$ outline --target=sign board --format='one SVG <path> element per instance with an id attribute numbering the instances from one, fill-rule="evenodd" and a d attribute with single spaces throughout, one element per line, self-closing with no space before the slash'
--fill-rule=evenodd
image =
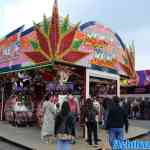
<path id="1" fill-rule="evenodd" d="M 54 60 L 61 62 L 65 62 L 71 64 L 75 64 L 77 65 L 91 68 L 93 64 L 99 67 L 103 67 L 113 69 L 121 74 L 125 74 L 124 73 L 119 64 L 120 62 L 125 64 L 124 59 L 125 53 L 118 43 L 115 37 L 113 37 L 113 32 L 109 29 L 102 26 L 96 23 L 86 25 L 85 26 L 81 25 L 81 31 L 77 30 L 71 42 L 71 46 L 62 53 L 56 52 L 58 51 L 53 52 L 55 56 L 55 58 L 48 56 L 47 58 L 46 51 L 42 51 L 37 48 L 41 43 L 39 45 L 40 40 L 44 37 L 37 36 L 37 32 L 32 28 L 25 31 L 21 34 L 19 30 L 14 34 L 9 37 L 4 39 L 0 41 L 0 73 L 8 72 L 13 70 L 17 70 L 32 66 L 34 66 L 48 63 Z M 66 36 L 63 40 L 69 41 L 71 36 Z M 103 38 L 106 32 L 106 38 Z M 43 40 L 45 43 L 49 41 Z M 61 50 L 61 45 L 60 48 Z"/>

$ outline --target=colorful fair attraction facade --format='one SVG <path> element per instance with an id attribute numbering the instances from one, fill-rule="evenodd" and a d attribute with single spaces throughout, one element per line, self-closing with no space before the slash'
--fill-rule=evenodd
<path id="1" fill-rule="evenodd" d="M 121 84 L 121 92 L 122 96 L 131 97 L 143 97 L 148 98 L 150 97 L 149 92 L 150 94 L 150 70 L 139 70 L 141 71 L 137 71 L 136 74 L 137 74 L 135 79 L 127 79 L 129 80 L 125 79 L 125 80 L 121 82 L 125 82 Z"/>
<path id="2" fill-rule="evenodd" d="M 131 53 L 130 54 L 130 49 L 125 46 L 119 36 L 110 29 L 94 21 L 92 21 L 82 24 L 78 23 L 75 25 L 70 24 L 69 20 L 69 16 L 64 17 L 63 19 L 59 17 L 57 2 L 56 0 L 54 4 L 51 20 L 44 15 L 43 22 L 38 24 L 34 23 L 34 26 L 24 31 L 22 26 L 9 34 L 4 38 L 0 40 L 0 71 L 1 75 L 6 74 L 13 72 L 17 72 L 37 68 L 41 68 L 47 66 L 53 66 L 55 69 L 55 64 L 63 64 L 60 70 L 63 70 L 62 76 L 70 76 L 66 74 L 68 67 L 64 66 L 70 66 L 80 67 L 84 69 L 84 94 L 87 99 L 90 95 L 90 82 L 91 78 L 102 79 L 114 80 L 116 85 L 116 94 L 120 96 L 120 78 L 122 77 L 136 79 L 136 73 L 134 67 L 133 57 Z"/>

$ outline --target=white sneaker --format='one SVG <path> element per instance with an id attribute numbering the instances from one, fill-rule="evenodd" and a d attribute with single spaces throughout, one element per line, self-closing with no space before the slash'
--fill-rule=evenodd
<path id="1" fill-rule="evenodd" d="M 99 147 L 99 145 L 97 144 L 95 144 L 94 147 Z"/>

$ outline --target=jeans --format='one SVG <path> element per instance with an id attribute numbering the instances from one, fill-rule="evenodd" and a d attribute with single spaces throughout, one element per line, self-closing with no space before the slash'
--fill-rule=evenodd
<path id="1" fill-rule="evenodd" d="M 94 142 L 96 145 L 98 140 L 97 129 L 97 122 L 96 121 L 94 122 L 87 122 L 87 128 L 88 132 L 87 130 L 88 134 L 88 142 L 91 146 L 92 144 L 92 134 L 94 134 Z"/>
<path id="2" fill-rule="evenodd" d="M 68 140 L 58 140 L 57 143 L 56 150 L 71 150 L 71 142 Z"/>
<path id="3" fill-rule="evenodd" d="M 109 139 L 109 143 L 111 147 L 113 147 L 113 142 L 116 140 L 120 140 L 120 141 L 124 140 L 123 135 L 123 128 L 110 128 L 108 132 Z M 112 150 L 113 150 L 114 149 L 112 149 Z"/>

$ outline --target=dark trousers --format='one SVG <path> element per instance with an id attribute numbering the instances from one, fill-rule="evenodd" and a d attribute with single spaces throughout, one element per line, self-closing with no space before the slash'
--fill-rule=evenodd
<path id="1" fill-rule="evenodd" d="M 87 122 L 87 126 L 88 138 L 88 142 L 91 146 L 92 144 L 92 136 L 94 133 L 94 142 L 96 145 L 98 140 L 97 129 L 97 122 L 96 121 L 94 122 Z"/>
<path id="2" fill-rule="evenodd" d="M 72 113 L 73 117 L 73 129 L 72 134 L 75 138 L 76 136 L 76 123 L 77 117 L 76 113 Z"/>
<path id="3" fill-rule="evenodd" d="M 140 111 L 140 119 L 144 119 L 144 111 Z"/>

